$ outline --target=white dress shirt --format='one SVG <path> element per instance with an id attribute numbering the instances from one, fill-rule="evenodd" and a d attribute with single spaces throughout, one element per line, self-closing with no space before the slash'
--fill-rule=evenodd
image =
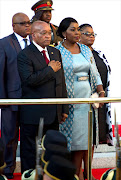
<path id="1" fill-rule="evenodd" d="M 33 43 L 41 53 L 44 49 L 46 54 L 46 55 L 48 59 L 49 60 L 50 60 L 49 55 L 47 49 L 47 47 L 43 48 L 33 41 Z"/>
<path id="2" fill-rule="evenodd" d="M 25 43 L 23 39 L 26 39 L 22 37 L 21 36 L 14 32 L 15 35 L 21 47 L 21 49 L 24 49 L 25 47 Z M 30 45 L 30 42 L 29 35 L 26 37 L 27 41 L 27 45 Z"/>

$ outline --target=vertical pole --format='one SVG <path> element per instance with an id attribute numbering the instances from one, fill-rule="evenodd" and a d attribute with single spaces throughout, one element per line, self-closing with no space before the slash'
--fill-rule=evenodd
<path id="1" fill-rule="evenodd" d="M 114 114 L 115 126 L 115 130 L 116 144 L 116 180 L 121 180 L 121 143 L 119 133 L 119 129 L 118 125 L 116 121 L 116 112 L 114 108 Z"/>
<path id="2" fill-rule="evenodd" d="M 92 120 L 92 116 L 91 103 L 90 106 L 90 111 L 88 113 L 88 180 L 92 180 L 92 170 L 91 166 L 92 162 L 92 127 L 93 121 Z"/>
<path id="3" fill-rule="evenodd" d="M 121 147 L 116 147 L 116 180 L 121 180 Z"/>

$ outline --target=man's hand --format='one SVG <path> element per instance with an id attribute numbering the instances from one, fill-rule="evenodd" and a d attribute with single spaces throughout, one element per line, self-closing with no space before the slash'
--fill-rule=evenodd
<path id="1" fill-rule="evenodd" d="M 67 114 L 63 113 L 62 114 L 61 123 L 65 122 L 65 121 L 68 116 Z"/>
<path id="2" fill-rule="evenodd" d="M 61 63 L 58 61 L 53 60 L 49 62 L 48 66 L 52 66 L 51 67 L 54 71 L 55 72 L 56 72 L 61 69 Z"/>

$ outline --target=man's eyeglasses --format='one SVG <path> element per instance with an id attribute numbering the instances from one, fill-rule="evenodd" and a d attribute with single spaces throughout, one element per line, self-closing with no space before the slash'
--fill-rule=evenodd
<path id="1" fill-rule="evenodd" d="M 22 26 L 30 25 L 33 24 L 29 21 L 26 22 L 26 21 L 22 22 L 17 22 L 12 24 L 18 24 Z"/>
<path id="2" fill-rule="evenodd" d="M 90 36 L 96 37 L 98 35 L 96 33 L 92 33 L 87 32 L 83 33 L 80 33 L 86 35 L 88 37 L 92 37 Z"/>

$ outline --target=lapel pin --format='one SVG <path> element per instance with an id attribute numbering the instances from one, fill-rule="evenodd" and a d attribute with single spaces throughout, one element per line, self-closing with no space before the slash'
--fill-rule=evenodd
<path id="1" fill-rule="evenodd" d="M 53 52 L 50 53 L 53 54 Z"/>

